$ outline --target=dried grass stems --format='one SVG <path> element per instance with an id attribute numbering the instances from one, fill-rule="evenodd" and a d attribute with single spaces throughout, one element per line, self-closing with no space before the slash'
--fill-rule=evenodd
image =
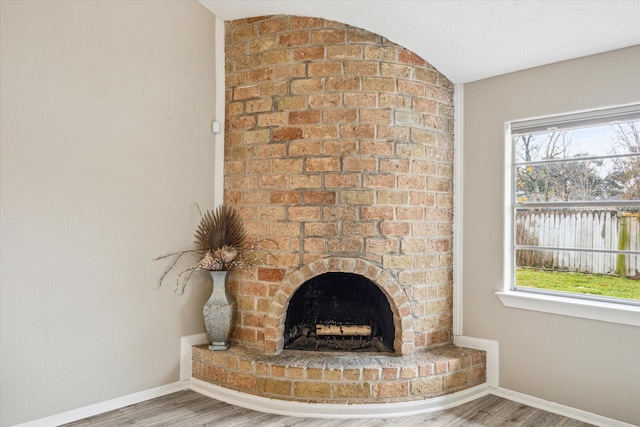
<path id="1" fill-rule="evenodd" d="M 195 249 L 173 252 L 153 259 L 160 260 L 168 258 L 173 258 L 159 279 L 158 286 L 160 287 L 165 277 L 175 266 L 184 255 L 192 253 L 197 254 L 200 260 L 196 266 L 184 270 L 178 273 L 176 280 L 176 291 L 183 293 L 186 285 L 195 271 L 199 269 L 214 271 L 229 271 L 235 269 L 247 269 L 252 266 L 259 265 L 266 265 L 266 256 L 272 254 L 259 246 L 263 240 L 248 242 L 242 219 L 234 208 L 227 205 L 221 205 L 214 211 L 206 211 L 203 215 L 199 208 L 201 220 L 194 237 Z"/>

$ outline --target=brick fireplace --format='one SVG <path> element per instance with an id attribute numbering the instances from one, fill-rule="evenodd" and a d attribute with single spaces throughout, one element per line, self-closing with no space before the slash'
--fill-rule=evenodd
<path id="1" fill-rule="evenodd" d="M 335 402 L 359 402 L 418 399 L 467 388 L 484 382 L 484 353 L 452 346 L 453 94 L 452 83 L 420 57 L 378 35 L 340 23 L 314 18 L 290 16 L 269 16 L 226 22 L 225 203 L 232 205 L 242 214 L 248 235 L 269 251 L 265 265 L 248 272 L 234 272 L 230 279 L 230 289 L 237 299 L 237 319 L 230 351 L 213 353 L 198 347 L 194 354 L 194 378 L 268 397 Z M 391 337 L 383 338 L 393 354 L 363 357 L 346 354 L 326 356 L 284 349 L 288 306 L 297 290 L 307 282 L 329 272 L 359 276 L 376 286 L 389 304 Z"/>

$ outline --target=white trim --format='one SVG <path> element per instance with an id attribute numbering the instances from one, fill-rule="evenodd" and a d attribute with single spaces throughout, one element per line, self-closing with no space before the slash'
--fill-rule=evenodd
<path id="1" fill-rule="evenodd" d="M 192 352 L 192 346 L 206 343 L 207 339 L 206 334 L 202 333 L 193 335 L 181 337 L 180 344 L 180 381 L 102 402 L 79 408 L 53 416 L 47 417 L 16 425 L 15 427 L 51 427 L 76 421 L 149 400 L 167 395 L 173 393 L 189 389 L 191 374 Z"/>
<path id="2" fill-rule="evenodd" d="M 516 308 L 595 320 L 635 326 L 640 326 L 640 306 L 604 302 L 575 298 L 524 292 L 520 291 L 504 291 L 495 293 L 503 304 L 507 307 Z"/>
<path id="3" fill-rule="evenodd" d="M 473 349 L 482 350 L 486 352 L 486 384 L 490 387 L 494 388 L 499 387 L 499 345 L 498 341 L 465 336 L 454 336 L 454 343 L 456 346 L 472 348 Z"/>
<path id="4" fill-rule="evenodd" d="M 636 427 L 634 425 L 578 409 L 545 400 L 528 395 L 502 388 L 497 388 L 490 391 L 491 394 L 516 402 L 539 409 L 576 420 L 597 426 L 604 427 Z"/>
<path id="5" fill-rule="evenodd" d="M 214 44 L 215 66 L 214 72 L 215 78 L 215 112 L 217 119 L 213 120 L 220 124 L 220 131 L 214 134 L 214 161 L 213 202 L 216 207 L 222 204 L 224 200 L 224 163 L 225 113 L 225 29 L 224 22 L 221 18 L 216 16 L 215 21 L 215 37 Z"/>
<path id="6" fill-rule="evenodd" d="M 192 375 L 192 346 L 207 343 L 207 337 L 205 333 L 201 333 L 194 335 L 181 337 L 180 346 L 180 381 L 185 381 L 190 379 Z"/>
<path id="7" fill-rule="evenodd" d="M 498 367 L 499 361 L 499 346 L 497 341 L 461 336 L 457 336 L 454 340 L 456 345 L 487 351 L 487 383 L 449 395 L 419 401 L 373 404 L 331 404 L 309 403 L 272 399 L 235 391 L 192 378 L 77 409 L 60 414 L 16 425 L 15 427 L 51 427 L 72 422 L 184 390 L 189 389 L 209 397 L 252 410 L 289 416 L 323 418 L 377 418 L 407 416 L 449 409 L 490 394 L 563 416 L 602 427 L 632 427 L 634 425 L 499 387 Z M 206 343 L 206 334 L 197 334 L 181 338 L 180 371 L 182 377 L 191 363 L 191 345 Z"/>
<path id="8" fill-rule="evenodd" d="M 640 103 L 634 103 L 615 106 L 582 110 L 574 112 L 557 114 L 546 116 L 540 116 L 532 118 L 511 121 L 512 133 L 518 135 L 527 133 L 548 132 L 550 128 L 562 130 L 581 127 L 615 123 L 623 121 L 636 120 L 640 117 Z"/>
<path id="9" fill-rule="evenodd" d="M 485 384 L 440 397 L 416 401 L 373 404 L 334 404 L 302 402 L 267 398 L 217 386 L 207 382 L 191 378 L 191 390 L 212 398 L 234 405 L 257 411 L 288 416 L 318 418 L 380 418 L 406 416 L 438 411 L 454 407 L 471 401 L 489 394 L 489 387 Z"/>
<path id="10" fill-rule="evenodd" d="M 189 389 L 189 381 L 180 381 L 143 391 L 83 407 L 59 414 L 39 419 L 16 425 L 13 427 L 52 427 L 76 421 L 142 402 L 167 395 L 173 393 Z"/>
<path id="11" fill-rule="evenodd" d="M 513 202 L 513 184 L 514 180 L 513 171 L 513 149 L 510 137 L 511 131 L 510 124 L 505 122 L 503 135 L 504 141 L 504 153 L 505 157 L 503 174 L 504 178 L 503 193 L 503 230 L 504 234 L 503 257 L 504 262 L 503 267 L 503 290 L 507 291 L 511 289 L 512 285 L 515 281 L 514 262 L 515 250 L 514 246 L 515 242 L 514 237 L 514 214 L 512 206 Z"/>
<path id="12" fill-rule="evenodd" d="M 453 248 L 453 332 L 454 336 L 462 335 L 463 331 L 463 227 L 463 171 L 464 167 L 463 162 L 463 117 L 464 85 L 455 83 L 454 88 L 454 193 Z"/>

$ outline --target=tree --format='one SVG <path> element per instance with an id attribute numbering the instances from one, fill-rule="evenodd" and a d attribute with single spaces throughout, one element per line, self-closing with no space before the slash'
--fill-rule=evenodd
<path id="1" fill-rule="evenodd" d="M 622 198 L 626 200 L 640 200 L 640 121 L 634 121 L 630 122 L 615 124 L 616 128 L 613 152 L 615 154 L 635 154 L 634 156 L 617 158 L 614 161 L 615 168 L 611 175 L 612 179 L 620 186 Z"/>
<path id="2" fill-rule="evenodd" d="M 565 131 L 540 134 L 532 134 L 517 136 L 515 141 L 516 159 L 519 162 L 548 161 L 544 163 L 523 165 L 517 167 L 517 185 L 518 199 L 523 201 L 540 202 L 582 200 L 591 200 L 608 197 L 615 191 L 615 183 L 601 177 L 599 172 L 603 164 L 602 160 L 582 159 L 589 156 L 589 153 L 570 154 L 571 136 Z"/>

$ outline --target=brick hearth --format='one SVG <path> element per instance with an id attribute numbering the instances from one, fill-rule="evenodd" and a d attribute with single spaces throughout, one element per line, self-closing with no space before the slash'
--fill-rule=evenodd
<path id="1" fill-rule="evenodd" d="M 392 402 L 419 400 L 459 391 L 483 383 L 485 379 L 485 352 L 448 345 L 404 357 L 360 354 L 355 358 L 353 353 L 334 353 L 330 354 L 288 350 L 278 355 L 266 355 L 259 351 L 237 346 L 223 352 L 209 351 L 205 345 L 194 347 L 193 364 L 193 377 L 214 384 L 239 391 L 264 397 L 287 400 L 299 400 L 317 403 L 342 403 L 346 404 Z"/>

